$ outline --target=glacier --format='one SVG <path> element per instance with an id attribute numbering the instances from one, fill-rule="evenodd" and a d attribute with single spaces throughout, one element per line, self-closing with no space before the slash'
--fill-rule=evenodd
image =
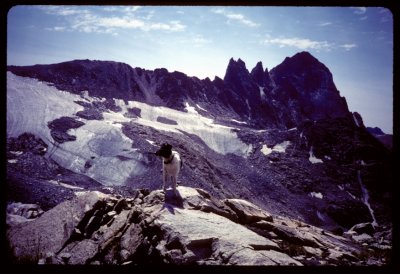
<path id="1" fill-rule="evenodd" d="M 51 158 L 62 166 L 77 173 L 84 174 L 105 185 L 124 185 L 134 176 L 140 175 L 146 172 L 147 158 L 140 153 L 134 142 L 122 133 L 122 123 L 136 123 L 151 127 L 157 130 L 172 132 L 179 134 L 185 132 L 196 135 L 211 149 L 223 155 L 230 153 L 246 157 L 253 151 L 252 146 L 241 141 L 233 130 L 234 128 L 217 124 L 211 119 L 203 116 L 187 103 L 187 112 L 179 111 L 165 107 L 152 106 L 144 103 L 114 99 L 115 105 L 122 107 L 120 112 L 107 111 L 102 113 L 105 120 L 87 120 L 79 117 L 75 114 L 85 108 L 73 101 L 84 101 L 91 102 L 104 100 L 104 98 L 90 98 L 86 93 L 82 96 L 59 90 L 49 84 L 35 79 L 17 76 L 7 71 L 7 137 L 16 137 L 25 132 L 33 133 L 42 139 L 48 146 L 48 152 L 46 156 Z M 71 117 L 86 124 L 78 128 L 68 130 L 68 134 L 76 136 L 76 140 L 59 144 L 52 139 L 48 123 L 64 116 Z M 134 118 L 127 118 L 124 114 L 132 107 L 140 108 L 141 112 L 140 117 Z M 176 122 L 176 124 L 168 124 L 157 121 L 160 116 Z"/>

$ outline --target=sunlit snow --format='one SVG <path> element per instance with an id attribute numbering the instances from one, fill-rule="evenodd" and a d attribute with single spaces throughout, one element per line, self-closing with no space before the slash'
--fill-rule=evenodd
<path id="1" fill-rule="evenodd" d="M 289 141 L 285 141 L 281 143 L 274 146 L 272 150 L 278 152 L 283 153 L 287 150 L 285 149 L 292 143 Z"/>
<path id="2" fill-rule="evenodd" d="M 248 99 L 245 100 L 249 113 L 251 112 L 251 109 Z"/>
<path id="3" fill-rule="evenodd" d="M 195 107 L 190 106 L 188 102 L 186 102 L 185 105 L 185 110 L 189 113 L 198 114 L 198 113 L 195 108 Z"/>
<path id="4" fill-rule="evenodd" d="M 369 202 L 369 195 L 368 191 L 362 181 L 361 175 L 361 171 L 359 170 L 357 170 L 357 178 L 361 188 L 362 192 L 362 199 L 363 203 L 367 206 L 370 212 L 370 213 L 373 220 L 372 226 L 376 226 L 378 225 L 376 220 L 374 212 Z"/>
<path id="5" fill-rule="evenodd" d="M 73 101 L 100 101 L 105 99 L 92 98 L 87 95 L 81 96 L 58 90 L 54 87 L 34 79 L 17 76 L 7 71 L 7 137 L 16 137 L 25 132 L 33 133 L 44 141 L 48 146 L 48 152 L 45 156 L 50 157 L 62 166 L 75 172 L 84 174 L 106 185 L 123 185 L 133 176 L 143 174 L 146 170 L 146 158 L 135 147 L 135 143 L 122 133 L 122 122 L 132 122 L 152 127 L 156 129 L 182 134 L 185 132 L 196 135 L 200 138 L 213 150 L 224 155 L 230 153 L 246 157 L 252 152 L 252 146 L 241 141 L 231 127 L 215 124 L 213 120 L 200 115 L 193 107 L 186 103 L 187 112 L 179 111 L 164 107 L 155 107 L 143 103 L 130 101 L 127 105 L 123 100 L 115 100 L 116 104 L 122 108 L 122 112 L 102 112 L 104 120 L 88 120 L 77 117 L 76 113 L 84 108 Z M 56 144 L 52 138 L 47 123 L 63 116 L 72 117 L 86 124 L 78 128 L 69 130 L 68 134 L 76 136 L 76 141 Z M 141 110 L 140 117 L 131 119 L 124 116 L 128 108 L 136 107 Z M 178 123 L 174 125 L 158 122 L 157 117 L 165 117 Z"/>
<path id="6" fill-rule="evenodd" d="M 272 148 L 268 148 L 268 146 L 264 144 L 261 149 L 261 152 L 265 155 L 267 155 L 273 152 L 273 151 L 281 153 L 284 153 L 289 145 L 291 144 L 290 141 L 285 141 L 276 145 L 271 149 Z"/>
<path id="7" fill-rule="evenodd" d="M 351 198 L 355 200 L 357 200 L 357 197 L 353 195 L 353 194 L 348 191 L 346 191 Z"/>
<path id="8" fill-rule="evenodd" d="M 357 127 L 360 127 L 359 123 L 356 117 L 355 118 L 355 113 L 352 113 L 353 119 Z"/>
<path id="9" fill-rule="evenodd" d="M 309 157 L 309 161 L 313 164 L 319 163 L 323 163 L 324 162 L 320 159 L 315 157 L 315 155 L 313 153 L 313 147 L 311 146 L 309 154 L 310 155 Z"/>
<path id="10" fill-rule="evenodd" d="M 268 146 L 264 144 L 261 149 L 261 151 L 264 155 L 268 155 L 268 154 L 272 153 L 272 149 L 268 148 Z"/>
<path id="11" fill-rule="evenodd" d="M 314 197 L 319 199 L 323 199 L 323 197 L 322 193 L 318 192 L 312 192 L 310 193 L 311 197 Z"/>
<path id="12" fill-rule="evenodd" d="M 247 122 L 240 121 L 233 119 L 229 119 L 232 121 L 239 124 L 247 124 Z"/>
<path id="13" fill-rule="evenodd" d="M 48 182 L 54 185 L 61 186 L 65 188 L 73 189 L 77 189 L 82 190 L 85 188 L 80 187 L 67 184 L 59 182 L 60 181 L 52 180 L 48 180 Z"/>
<path id="14" fill-rule="evenodd" d="M 187 102 L 187 108 L 190 112 L 184 112 L 165 107 L 159 107 L 151 106 L 147 104 L 135 101 L 128 101 L 127 105 L 123 100 L 115 100 L 116 104 L 122 108 L 121 116 L 129 108 L 133 108 L 133 107 L 141 109 L 141 117 L 132 119 L 124 118 L 128 121 L 144 125 L 160 130 L 182 134 L 182 131 L 196 135 L 202 139 L 207 145 L 209 147 L 215 151 L 222 154 L 232 153 L 241 156 L 247 157 L 252 151 L 252 145 L 248 145 L 240 140 L 235 132 L 232 131 L 232 127 L 225 126 L 214 123 L 213 119 L 205 117 L 198 113 Z M 164 117 L 177 122 L 177 125 L 166 124 L 157 121 L 157 117 Z"/>
<path id="15" fill-rule="evenodd" d="M 259 86 L 260 96 L 261 98 L 265 98 L 266 96 L 264 91 L 264 87 Z"/>
<path id="16" fill-rule="evenodd" d="M 122 121 L 124 117 L 120 114 L 110 113 L 104 113 L 104 121 L 91 120 L 87 121 L 75 116 L 76 112 L 83 110 L 83 107 L 73 102 L 77 100 L 82 100 L 81 96 L 58 90 L 35 79 L 20 77 L 8 72 L 7 77 L 7 136 L 16 137 L 25 132 L 33 133 L 44 141 L 48 146 L 48 152 L 45 156 L 49 156 L 59 164 L 64 167 L 78 173 L 84 174 L 104 184 L 115 185 L 123 185 L 132 174 L 141 174 L 145 171 L 142 155 L 132 150 L 132 141 L 121 132 L 121 125 L 114 121 Z M 84 121 L 86 124 L 76 129 L 70 129 L 68 133 L 77 137 L 76 141 L 56 144 L 51 136 L 47 123 L 63 116 L 74 117 L 78 120 Z M 124 161 L 114 156 L 125 156 Z M 90 161 L 90 167 L 86 164 Z"/>
<path id="17" fill-rule="evenodd" d="M 154 146 L 156 146 L 154 141 L 153 141 L 146 139 L 147 142 Z"/>
<path id="18" fill-rule="evenodd" d="M 199 109 L 204 111 L 207 112 L 207 110 L 203 108 L 198 104 L 195 105 L 199 108 Z"/>
<path id="19" fill-rule="evenodd" d="M 83 107 L 73 102 L 75 100 L 81 100 L 80 96 L 66 92 L 60 91 L 55 88 L 34 79 L 17 76 L 7 71 L 7 135 L 10 137 L 17 137 L 25 132 L 33 133 L 45 141 L 52 139 L 47 123 L 63 116 L 72 116 L 77 112 L 83 110 Z"/>

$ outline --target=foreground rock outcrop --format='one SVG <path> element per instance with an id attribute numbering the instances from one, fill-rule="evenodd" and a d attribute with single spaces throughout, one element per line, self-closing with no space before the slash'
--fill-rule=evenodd
<path id="1" fill-rule="evenodd" d="M 24 222 L 10 222 L 7 231 L 7 238 L 9 245 L 9 255 L 13 263 L 54 264 L 130 264 L 134 265 L 153 264 L 198 265 L 384 265 L 389 263 L 391 251 L 391 231 L 378 232 L 366 223 L 350 229 L 342 237 L 304 223 L 281 216 L 273 216 L 250 202 L 239 199 L 216 199 L 202 189 L 178 186 L 178 196 L 174 196 L 169 190 L 165 193 L 160 190 L 150 191 L 145 189 L 139 190 L 131 197 L 107 194 L 97 191 L 77 192 L 75 198 L 66 201 L 46 212 L 28 217 L 36 219 Z M 16 210 L 9 213 L 17 214 Z"/>

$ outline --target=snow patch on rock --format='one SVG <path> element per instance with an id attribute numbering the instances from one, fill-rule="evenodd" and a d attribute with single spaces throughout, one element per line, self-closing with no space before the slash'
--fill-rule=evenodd
<path id="1" fill-rule="evenodd" d="M 195 108 L 195 107 L 190 106 L 188 102 L 185 102 L 185 110 L 189 113 L 198 114 L 198 113 Z"/>
<path id="2" fill-rule="evenodd" d="M 268 154 L 272 153 L 273 150 L 269 148 L 268 147 L 268 146 L 264 144 L 261 149 L 261 152 L 265 155 L 270 155 Z"/>
<path id="3" fill-rule="evenodd" d="M 268 147 L 268 146 L 264 144 L 261 149 L 261 151 L 264 155 L 268 155 L 273 152 L 285 153 L 283 152 L 285 152 L 287 148 L 291 143 L 290 141 L 285 141 L 283 142 L 278 144 L 273 147 L 272 149 Z"/>
<path id="4" fill-rule="evenodd" d="M 247 124 L 247 122 L 240 121 L 233 119 L 229 119 L 232 121 L 239 124 Z"/>
<path id="5" fill-rule="evenodd" d="M 323 197 L 322 193 L 318 192 L 312 192 L 311 191 L 310 196 L 314 198 L 323 199 Z"/>
<path id="6" fill-rule="evenodd" d="M 309 161 L 313 164 L 322 163 L 324 162 L 320 159 L 316 157 L 315 156 L 313 152 L 313 147 L 311 146 L 309 153 L 310 157 L 309 155 Z"/>
<path id="7" fill-rule="evenodd" d="M 195 105 L 199 108 L 199 109 L 204 111 L 207 112 L 207 110 L 203 108 L 198 104 Z"/>
<path id="8" fill-rule="evenodd" d="M 358 121 L 356 115 L 355 117 L 355 113 L 352 113 L 352 116 L 355 123 L 357 127 L 360 127 L 360 125 Z"/>
<path id="9" fill-rule="evenodd" d="M 278 144 L 274 146 L 273 151 L 274 151 L 278 152 L 283 153 L 285 152 L 287 148 L 291 143 L 290 141 L 285 141 L 283 142 Z"/>
<path id="10" fill-rule="evenodd" d="M 266 96 L 264 91 L 264 87 L 259 86 L 260 96 L 261 98 L 265 98 Z"/>

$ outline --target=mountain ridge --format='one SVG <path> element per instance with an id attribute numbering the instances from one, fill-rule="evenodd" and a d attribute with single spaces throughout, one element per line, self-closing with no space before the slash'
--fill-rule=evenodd
<path id="1" fill-rule="evenodd" d="M 169 72 L 165 69 L 146 70 L 141 68 L 133 68 L 128 64 L 112 61 L 103 61 L 77 60 L 50 65 L 20 66 L 7 66 L 8 70 L 20 76 L 32 77 L 47 82 L 52 82 L 57 88 L 79 94 L 87 90 L 90 96 L 121 99 L 126 100 L 135 100 L 156 105 L 169 107 L 179 110 L 185 110 L 185 102 L 196 103 L 202 102 L 206 105 L 219 110 L 215 115 L 222 115 L 226 113 L 249 122 L 254 126 L 263 127 L 292 128 L 306 119 L 313 120 L 328 117 L 342 117 L 350 114 L 344 97 L 341 97 L 333 82 L 332 76 L 328 68 L 307 52 L 301 52 L 290 58 L 286 58 L 282 63 L 271 70 L 266 69 L 260 77 L 259 73 L 254 78 L 255 69 L 262 64 L 258 63 L 251 73 L 247 69 L 245 64 L 240 58 L 236 61 L 231 57 L 223 80 L 217 77 L 212 81 L 205 79 L 201 80 L 196 77 L 189 77 L 181 72 Z M 311 75 L 306 82 L 294 81 L 295 85 L 288 83 L 286 79 L 288 70 L 297 73 L 298 68 L 307 65 L 307 69 Z"/>
<path id="2" fill-rule="evenodd" d="M 264 69 L 260 61 L 250 72 L 243 61 L 231 59 L 227 68 L 227 77 L 201 80 L 178 72 L 169 72 L 165 69 L 147 70 L 115 62 L 82 60 L 51 65 L 24 67 L 8 67 L 7 78 L 7 185 L 9 201 L 37 203 L 53 208 L 59 201 L 59 195 L 51 195 L 56 188 L 70 184 L 74 187 L 118 189 L 123 188 L 128 190 L 145 188 L 159 190 L 161 162 L 150 154 L 166 140 L 183 156 L 185 165 L 179 178 L 181 185 L 201 189 L 218 199 L 244 199 L 271 213 L 296 219 L 340 235 L 359 223 L 372 223 L 381 231 L 391 227 L 391 188 L 393 180 L 391 150 L 387 148 L 367 131 L 359 114 L 350 112 L 345 101 L 336 88 L 330 70 L 307 52 L 286 59 L 278 68 Z"/>

